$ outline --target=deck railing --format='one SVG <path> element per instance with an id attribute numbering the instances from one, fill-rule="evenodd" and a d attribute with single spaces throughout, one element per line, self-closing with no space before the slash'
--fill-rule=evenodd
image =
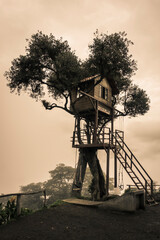
<path id="1" fill-rule="evenodd" d="M 16 202 L 16 207 L 17 215 L 18 217 L 21 213 L 21 196 L 28 195 L 32 195 L 42 193 L 44 197 L 44 201 L 43 203 L 45 208 L 46 204 L 46 191 L 45 189 L 40 191 L 35 192 L 21 193 L 15 193 L 3 195 L 0 195 L 0 198 L 8 197 L 12 196 L 16 196 L 17 197 Z"/>
<path id="2" fill-rule="evenodd" d="M 74 145 L 72 146 L 79 145 L 79 141 L 78 141 L 79 137 L 81 137 L 80 138 L 82 142 L 82 144 L 92 144 L 96 143 L 94 141 L 94 131 L 93 129 L 88 133 L 86 129 L 80 129 L 79 134 L 78 132 L 77 128 L 73 133 L 72 144 Z M 111 142 L 111 131 L 109 127 L 105 127 L 100 131 L 101 132 L 97 134 L 97 144 L 110 144 Z M 78 137 L 78 134 L 81 136 Z"/>

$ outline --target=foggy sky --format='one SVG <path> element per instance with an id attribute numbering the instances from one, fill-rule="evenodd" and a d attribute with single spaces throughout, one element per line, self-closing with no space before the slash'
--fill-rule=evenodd
<path id="1" fill-rule="evenodd" d="M 151 100 L 151 109 L 145 116 L 129 119 L 125 119 L 124 123 L 119 121 L 118 125 L 124 125 L 125 135 L 126 141 L 136 156 L 154 180 L 160 183 L 160 149 L 159 145 L 160 141 L 160 78 L 160 18 L 159 14 L 160 10 L 160 0 L 101 0 L 97 1 L 93 0 L 33 0 L 0 0 L 0 24 L 1 28 L 0 49 L 0 99 L 1 119 L 0 130 L 1 134 L 0 139 L 0 193 L 7 193 L 19 191 L 19 186 L 35 182 L 45 181 L 49 176 L 48 171 L 54 169 L 56 164 L 63 163 L 74 166 L 75 162 L 75 151 L 71 146 L 70 138 L 72 135 L 74 120 L 72 116 L 60 110 L 46 111 L 41 104 L 23 93 L 19 96 L 10 93 L 9 89 L 6 85 L 6 80 L 3 75 L 5 71 L 9 69 L 12 60 L 20 55 L 25 53 L 26 39 L 39 30 L 46 34 L 52 33 L 57 37 L 62 37 L 67 40 L 72 48 L 81 59 L 85 59 L 88 55 L 88 44 L 92 42 L 94 32 L 98 29 L 103 32 L 112 33 L 122 31 L 126 31 L 129 37 L 134 43 L 130 50 L 135 60 L 137 60 L 138 69 L 137 73 L 133 78 L 134 82 L 142 88 L 146 90 Z M 102 156 L 102 164 L 104 167 L 104 156 Z"/>

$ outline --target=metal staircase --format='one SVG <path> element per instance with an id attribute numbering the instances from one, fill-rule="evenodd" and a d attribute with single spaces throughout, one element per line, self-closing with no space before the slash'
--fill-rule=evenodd
<path id="1" fill-rule="evenodd" d="M 129 148 L 124 141 L 124 133 L 121 131 L 116 130 L 114 134 L 113 135 L 113 141 L 115 146 L 112 150 L 115 154 L 116 157 L 124 168 L 138 190 L 143 190 L 145 191 L 146 201 L 151 204 L 153 204 L 155 203 L 153 195 L 153 181 L 149 175 L 137 159 Z"/>

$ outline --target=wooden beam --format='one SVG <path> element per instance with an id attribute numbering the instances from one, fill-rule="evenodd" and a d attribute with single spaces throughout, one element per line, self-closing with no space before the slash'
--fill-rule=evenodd
<path id="1" fill-rule="evenodd" d="M 79 92 L 84 95 L 90 97 L 92 99 L 93 99 L 98 102 L 102 103 L 111 109 L 112 109 L 112 107 L 108 105 L 108 104 L 101 101 L 95 97 L 81 90 Z"/>

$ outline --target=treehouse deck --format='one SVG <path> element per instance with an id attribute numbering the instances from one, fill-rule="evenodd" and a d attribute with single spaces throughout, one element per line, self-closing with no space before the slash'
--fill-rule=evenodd
<path id="1" fill-rule="evenodd" d="M 71 146 L 74 148 L 95 148 L 100 150 L 104 150 L 104 148 L 109 149 L 113 149 L 117 148 L 116 145 L 107 143 L 94 143 L 90 144 L 84 143 L 86 144 L 75 144 Z"/>
<path id="2" fill-rule="evenodd" d="M 105 149 L 119 149 L 119 147 L 116 143 L 111 132 L 110 128 L 106 127 L 103 127 L 100 131 L 99 129 L 99 133 L 95 135 L 93 128 L 92 130 L 91 128 L 89 132 L 85 130 L 87 129 L 81 129 L 78 131 L 77 127 L 73 133 L 72 142 L 72 147 L 75 148 L 88 148 Z M 120 133 L 123 139 L 123 137 L 124 133 L 120 131 L 119 130 L 119 135 Z"/>

